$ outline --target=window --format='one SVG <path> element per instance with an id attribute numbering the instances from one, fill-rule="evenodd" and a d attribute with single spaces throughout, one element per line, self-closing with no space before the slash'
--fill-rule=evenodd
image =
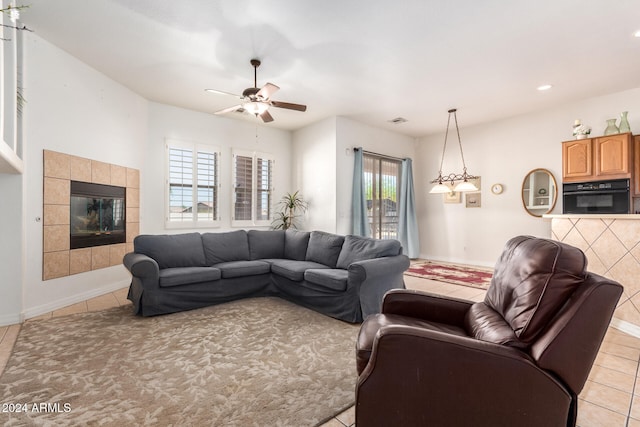
<path id="1" fill-rule="evenodd" d="M 218 210 L 219 189 L 218 170 L 218 165 L 220 154 L 216 147 L 195 144 L 172 140 L 168 140 L 166 146 L 168 163 L 167 194 L 167 207 L 166 224 L 167 228 L 180 227 L 213 227 L 219 219 Z"/>
<path id="2" fill-rule="evenodd" d="M 263 153 L 234 151 L 233 156 L 234 167 L 233 171 L 234 193 L 232 226 L 271 225 L 272 215 L 273 173 L 274 161 L 272 156 Z"/>
<path id="3" fill-rule="evenodd" d="M 369 223 L 371 228 L 371 237 L 379 239 L 397 239 L 398 214 L 402 161 L 373 154 L 365 153 L 363 157 L 363 171 Z"/>

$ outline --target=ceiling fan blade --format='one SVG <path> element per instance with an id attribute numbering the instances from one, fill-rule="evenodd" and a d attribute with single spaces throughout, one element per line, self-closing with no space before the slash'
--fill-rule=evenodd
<path id="1" fill-rule="evenodd" d="M 278 101 L 270 101 L 270 104 L 274 106 L 275 107 L 282 108 L 299 111 L 304 112 L 306 111 L 307 107 L 306 105 L 297 104 Z"/>
<path id="2" fill-rule="evenodd" d="M 279 87 L 271 83 L 266 83 L 256 94 L 256 96 L 259 96 L 266 100 L 270 98 L 273 94 L 279 90 Z"/>
<path id="3" fill-rule="evenodd" d="M 260 116 L 265 123 L 271 122 L 274 120 L 272 116 L 270 114 L 268 110 L 265 110 Z"/>
<path id="4" fill-rule="evenodd" d="M 205 92 L 216 94 L 227 95 L 239 98 L 241 99 L 242 97 L 241 95 L 235 94 L 228 92 L 222 91 L 215 89 L 211 89 L 207 88 L 209 89 L 205 89 Z"/>
<path id="5" fill-rule="evenodd" d="M 237 105 L 232 107 L 226 108 L 215 112 L 213 113 L 217 115 L 224 114 L 242 109 L 242 105 Z"/>

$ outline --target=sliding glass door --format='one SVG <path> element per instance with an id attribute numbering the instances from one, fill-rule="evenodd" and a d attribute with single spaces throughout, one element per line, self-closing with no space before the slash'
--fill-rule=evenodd
<path id="1" fill-rule="evenodd" d="M 397 239 L 398 213 L 402 162 L 398 160 L 365 153 L 363 160 L 363 172 L 369 224 L 371 228 L 371 237 L 379 239 Z"/>

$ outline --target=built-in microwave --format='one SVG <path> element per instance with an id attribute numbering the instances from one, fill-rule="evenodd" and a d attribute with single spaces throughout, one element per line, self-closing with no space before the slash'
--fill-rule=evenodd
<path id="1" fill-rule="evenodd" d="M 577 183 L 567 183 L 563 184 L 563 214 L 626 214 L 630 213 L 630 192 L 628 179 Z"/>

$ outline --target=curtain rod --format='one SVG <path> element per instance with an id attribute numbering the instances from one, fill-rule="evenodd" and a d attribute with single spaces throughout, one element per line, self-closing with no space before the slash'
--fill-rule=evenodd
<path id="1" fill-rule="evenodd" d="M 392 156 L 382 154 L 368 151 L 358 147 L 355 147 L 354 150 L 363 150 L 361 151 L 365 154 L 368 154 L 392 160 L 397 160 L 401 161 L 406 159 L 404 158 L 400 158 Z"/>

